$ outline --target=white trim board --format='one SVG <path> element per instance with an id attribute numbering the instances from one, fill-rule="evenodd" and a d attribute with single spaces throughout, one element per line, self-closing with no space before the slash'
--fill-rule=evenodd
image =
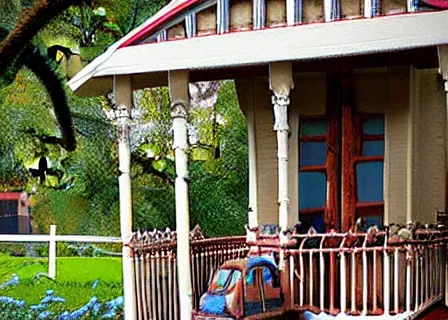
<path id="1" fill-rule="evenodd" d="M 103 58 L 101 56 L 89 65 L 69 82 L 69 86 L 75 91 L 79 89 L 91 78 L 118 75 L 148 73 L 163 71 L 187 69 L 191 70 L 235 67 L 243 65 L 254 65 L 277 61 L 292 61 L 307 60 L 393 51 L 444 44 L 448 44 L 448 11 L 441 11 L 390 16 L 367 19 L 350 20 L 268 29 L 201 37 L 121 48 Z"/>

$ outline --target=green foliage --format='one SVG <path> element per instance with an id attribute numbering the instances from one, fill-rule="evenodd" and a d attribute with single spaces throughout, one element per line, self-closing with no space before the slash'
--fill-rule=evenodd
<path id="1" fill-rule="evenodd" d="M 57 143 L 49 143 L 47 138 L 61 138 L 49 97 L 36 76 L 24 68 L 12 79 L 12 83 L 0 89 L 0 175 L 0 191 L 37 189 L 31 200 L 32 223 L 41 233 L 48 233 L 50 224 L 57 224 L 59 234 L 86 234 L 119 235 L 119 218 L 118 161 L 115 128 L 104 116 L 104 110 L 111 108 L 111 102 L 105 97 L 82 99 L 67 91 L 73 122 L 77 135 L 77 151 L 67 152 Z M 208 237 L 243 233 L 247 214 L 247 142 L 246 123 L 240 111 L 233 82 L 222 83 L 219 91 L 217 104 L 208 108 L 196 107 L 191 109 L 190 132 L 195 132 L 197 140 L 190 148 L 190 183 L 191 227 L 199 222 Z M 133 134 L 141 136 L 133 142 L 131 172 L 132 178 L 134 229 L 175 228 L 174 155 L 172 149 L 172 121 L 170 115 L 170 100 L 167 88 L 155 88 L 138 91 L 135 96 L 136 105 L 142 113 L 140 127 L 134 127 Z M 41 45 L 44 53 L 46 47 L 57 44 L 73 48 L 83 44 L 81 29 L 95 29 L 95 42 L 86 43 L 80 48 L 83 61 L 90 61 L 130 29 L 140 24 L 167 3 L 167 0 L 98 0 L 88 7 L 73 7 L 58 16 L 39 33 L 36 42 Z M 59 175 L 47 176 L 46 184 L 41 185 L 28 172 L 28 168 L 34 165 L 41 156 L 48 158 Z M 82 17 L 79 27 L 74 25 L 75 17 Z M 26 3 L 17 1 L 17 7 L 23 7 Z M 143 131 L 144 125 L 150 125 L 150 130 Z M 105 9 L 104 15 L 99 13 L 100 6 Z"/>
<path id="2" fill-rule="evenodd" d="M 248 166 L 247 161 L 248 157 L 247 150 L 247 133 L 244 119 L 240 111 L 233 82 L 223 82 L 218 95 L 218 101 L 216 107 L 216 113 L 224 118 L 226 122 L 218 127 L 217 135 L 215 139 L 220 142 L 221 158 L 217 159 L 210 159 L 205 162 L 194 162 L 190 163 L 191 189 L 191 206 L 192 224 L 200 224 L 206 235 L 211 237 L 218 236 L 244 234 L 244 226 L 247 222 L 248 195 L 247 178 Z M 203 130 L 209 133 L 213 131 L 209 129 Z"/>
<path id="3" fill-rule="evenodd" d="M 44 295 L 46 290 L 53 289 L 57 295 L 64 297 L 68 302 L 64 305 L 55 305 L 49 310 L 61 313 L 66 307 L 70 310 L 74 310 L 86 304 L 91 296 L 96 295 L 100 301 L 106 301 L 122 295 L 121 258 L 57 258 L 57 273 L 56 282 L 45 278 L 38 280 L 33 279 L 38 272 L 47 272 L 48 266 L 46 259 L 8 257 L 3 255 L 0 260 L 0 282 L 2 283 L 10 279 L 12 274 L 18 274 L 20 281 L 19 285 L 10 287 L 2 290 L 1 295 L 10 297 L 21 300 L 25 300 L 27 305 L 34 304 L 38 304 Z M 99 284 L 95 290 L 92 289 L 92 285 L 98 278 Z"/>

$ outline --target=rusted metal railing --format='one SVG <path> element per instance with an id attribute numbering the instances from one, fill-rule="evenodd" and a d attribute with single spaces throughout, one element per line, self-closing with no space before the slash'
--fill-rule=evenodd
<path id="1" fill-rule="evenodd" d="M 168 229 L 164 231 L 142 232 L 136 232 L 128 244 L 132 249 L 134 263 L 138 319 L 149 320 L 179 320 L 179 308 L 177 278 L 176 233 Z M 209 279 L 213 273 L 225 260 L 247 257 L 248 249 L 246 242 L 246 237 L 229 237 L 208 239 L 204 238 L 199 228 L 195 228 L 190 234 L 191 263 L 193 296 L 193 307 L 198 308 L 201 295 L 207 290 Z"/>
<path id="2" fill-rule="evenodd" d="M 319 310 L 333 314 L 366 315 L 390 315 L 405 314 L 411 318 L 415 317 L 433 304 L 442 300 L 445 294 L 445 286 L 446 246 L 448 242 L 448 232 L 434 229 L 418 229 L 396 228 L 395 232 L 378 231 L 374 227 L 366 233 L 338 233 L 293 235 L 294 248 L 286 249 L 286 256 L 289 261 L 289 279 L 291 279 L 291 301 L 298 308 Z"/>

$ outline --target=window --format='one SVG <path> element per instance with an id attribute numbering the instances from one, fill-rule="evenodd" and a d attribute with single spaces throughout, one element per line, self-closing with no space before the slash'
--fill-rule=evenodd
<path id="1" fill-rule="evenodd" d="M 229 269 L 219 269 L 216 273 L 213 279 L 210 287 L 210 291 L 215 293 L 222 292 L 231 292 L 238 282 L 241 276 L 241 272 L 239 270 Z"/>
<path id="2" fill-rule="evenodd" d="M 384 145 L 384 117 L 381 115 L 365 115 L 361 117 L 362 124 L 361 133 L 359 139 L 362 145 L 361 156 L 355 157 L 356 171 L 356 190 L 357 194 L 356 209 L 356 218 L 363 217 L 367 227 L 374 225 L 382 226 L 384 207 L 383 197 Z"/>
<path id="3" fill-rule="evenodd" d="M 4 201 L 0 201 L 0 217 L 6 217 L 17 216 L 18 214 L 18 201 L 16 200 L 2 200 Z"/>
<path id="4" fill-rule="evenodd" d="M 245 312 L 246 316 L 254 315 L 257 314 L 262 313 L 263 308 L 262 303 L 261 296 L 262 292 L 261 280 L 261 268 L 256 267 L 248 271 L 245 281 L 245 296 L 244 294 L 245 302 Z"/>
<path id="5" fill-rule="evenodd" d="M 327 200 L 327 168 L 326 164 L 327 154 L 327 135 L 328 129 L 327 120 L 323 118 L 306 118 L 300 120 L 300 158 L 299 181 L 299 209 L 300 219 L 307 229 L 312 226 L 319 232 L 325 232 L 325 227 L 324 218 Z"/>
<path id="6" fill-rule="evenodd" d="M 340 76 L 338 81 L 332 81 L 329 96 L 343 98 L 329 101 L 327 114 L 319 117 L 300 117 L 299 127 L 299 220 L 307 231 L 312 225 L 320 234 L 342 224 L 341 231 L 346 231 L 353 225 L 357 218 L 362 217 L 367 227 L 374 225 L 381 226 L 383 222 L 384 208 L 383 190 L 384 180 L 384 137 L 385 125 L 384 114 L 363 114 L 356 111 L 355 102 L 349 100 L 355 97 L 350 81 L 341 81 Z M 344 98 L 344 93 L 349 99 Z"/>

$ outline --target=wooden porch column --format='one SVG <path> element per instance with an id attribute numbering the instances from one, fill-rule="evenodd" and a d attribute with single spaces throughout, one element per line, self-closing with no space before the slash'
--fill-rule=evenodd
<path id="1" fill-rule="evenodd" d="M 173 129 L 174 133 L 173 146 L 175 153 L 176 176 L 175 185 L 177 248 L 177 257 L 178 279 L 180 310 L 180 320 L 190 320 L 192 312 L 192 297 L 190 253 L 189 232 L 190 227 L 189 214 L 189 202 L 187 176 L 188 176 L 188 156 L 186 152 L 188 148 L 187 122 L 189 99 L 189 74 L 187 70 L 169 71 L 169 85 L 170 95 L 172 103 L 171 108 L 171 114 L 173 121 Z"/>
<path id="2" fill-rule="evenodd" d="M 278 180 L 278 193 L 279 215 L 279 226 L 282 232 L 286 231 L 288 222 L 289 212 L 289 204 L 290 202 L 288 188 L 288 136 L 289 132 L 288 117 L 288 107 L 290 103 L 290 92 L 293 87 L 292 66 L 290 62 L 276 62 L 270 64 L 270 89 L 272 92 L 272 103 L 274 110 L 274 130 L 277 134 Z"/>
<path id="3" fill-rule="evenodd" d="M 441 75 L 444 82 L 444 91 L 445 89 L 447 107 L 446 110 L 448 111 L 448 45 L 444 45 L 442 46 L 438 46 L 439 66 L 439 71 Z M 445 193 L 446 191 L 445 200 L 445 211 L 448 211 L 448 163 L 446 163 L 445 172 L 446 178 Z M 448 127 L 445 131 L 445 138 L 448 144 Z M 446 147 L 445 156 L 448 160 L 448 145 Z M 448 117 L 448 112 L 447 114 Z"/>
<path id="4" fill-rule="evenodd" d="M 290 202 L 288 188 L 288 152 L 289 135 L 288 112 L 288 107 L 290 103 L 290 92 L 293 87 L 292 64 L 288 62 L 278 62 L 274 63 L 270 63 L 269 69 L 270 73 L 270 89 L 272 92 L 272 103 L 274 110 L 274 130 L 277 134 L 278 181 L 279 226 L 280 228 L 280 245 L 284 245 L 288 241 L 286 237 L 285 232 L 288 226 L 289 210 L 289 206 Z M 283 289 L 286 294 L 285 298 L 285 302 L 283 306 L 284 310 L 289 310 L 291 307 L 291 295 L 290 291 L 291 285 L 289 277 L 290 272 L 289 265 L 286 260 L 284 249 L 281 248 L 279 258 L 279 269 L 283 271 L 282 276 Z"/>
<path id="5" fill-rule="evenodd" d="M 129 126 L 130 114 L 132 107 L 132 85 L 130 76 L 114 76 L 114 92 L 116 103 L 116 111 L 115 116 L 118 128 L 118 139 L 119 169 L 120 173 L 119 180 L 120 214 L 120 227 L 123 244 L 127 243 L 132 234 L 132 199 L 130 169 L 131 159 L 129 132 Z M 130 248 L 123 245 L 122 254 L 123 290 L 124 298 L 124 315 L 126 320 L 131 320 L 136 319 L 135 280 L 133 264 Z"/>

